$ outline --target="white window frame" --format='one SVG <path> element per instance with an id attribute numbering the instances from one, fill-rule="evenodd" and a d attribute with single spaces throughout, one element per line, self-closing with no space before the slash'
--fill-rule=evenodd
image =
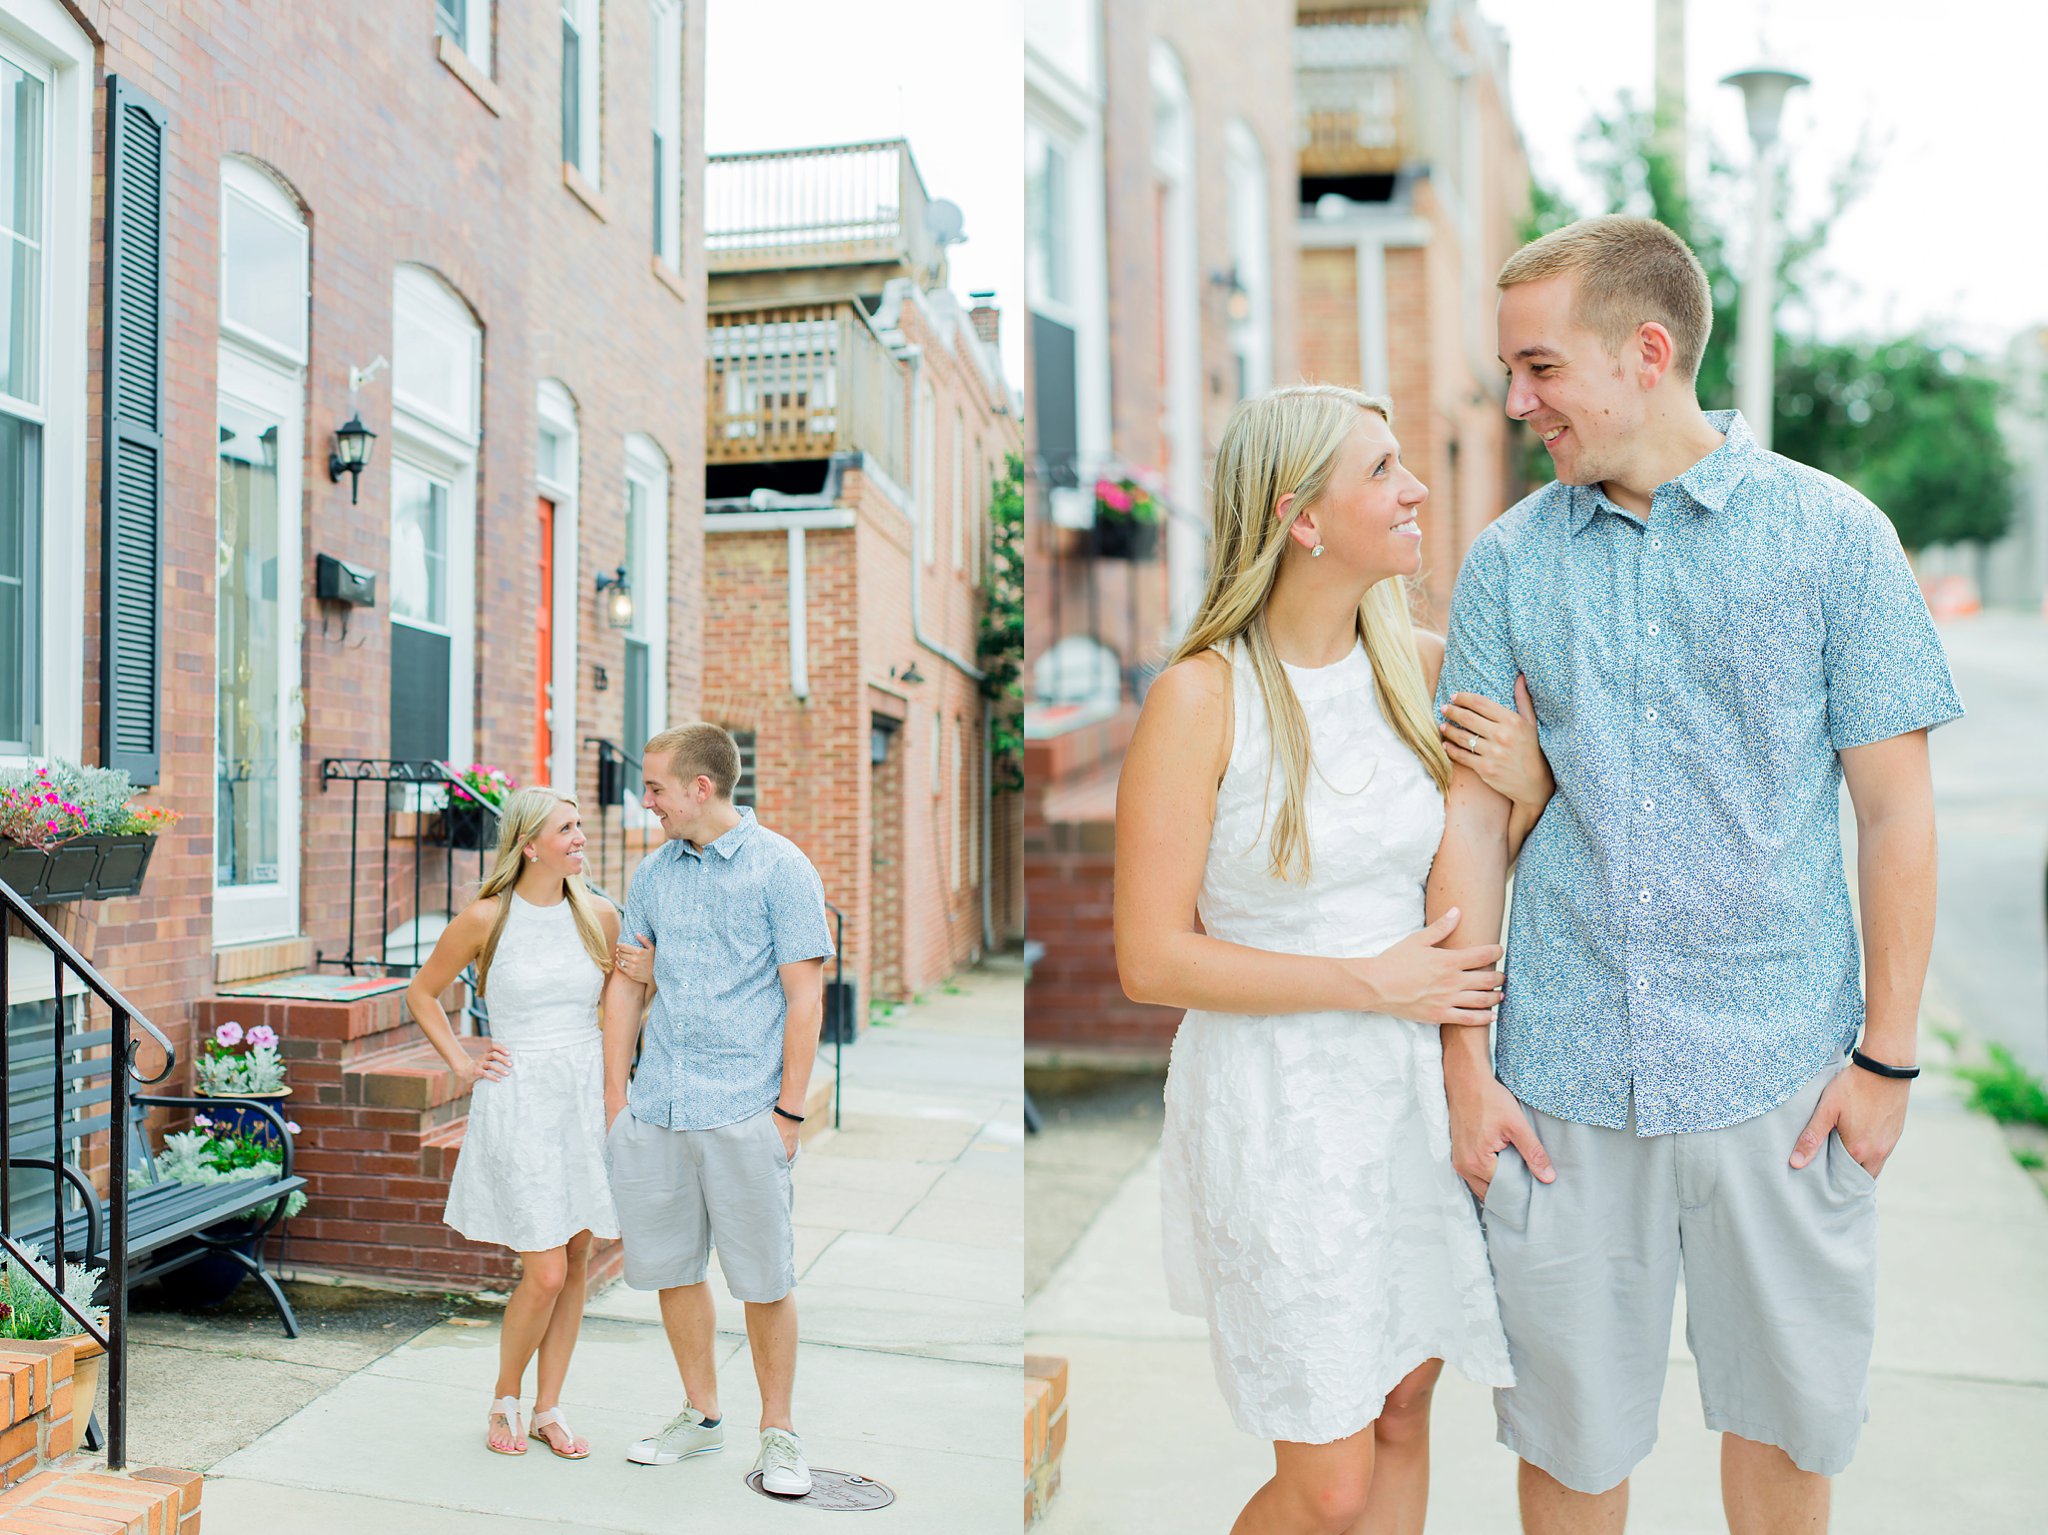
<path id="1" fill-rule="evenodd" d="M 274 415 L 280 426 L 277 475 L 278 511 L 279 717 L 283 727 L 279 753 L 279 861 L 277 882 L 213 888 L 213 941 L 216 946 L 295 936 L 299 934 L 302 802 L 301 750 L 302 557 L 305 378 L 303 369 L 287 368 L 245 347 L 224 332 L 220 342 L 218 395 L 248 409 Z M 216 679 L 214 725 L 218 741 L 218 683 Z"/>
<path id="2" fill-rule="evenodd" d="M 1075 337 L 1075 388 L 1080 486 L 1050 489 L 1046 501 L 1053 524 L 1083 530 L 1094 524 L 1094 500 L 1089 488 L 1096 473 L 1113 462 L 1111 417 L 1104 132 L 1097 103 L 1064 90 L 1051 91 L 1027 56 L 1025 136 L 1027 165 L 1043 144 L 1057 148 L 1068 165 L 1063 210 L 1066 230 L 1066 295 L 1058 298 L 1032 290 L 1027 276 L 1027 317 L 1034 311 L 1071 329 Z"/>
<path id="3" fill-rule="evenodd" d="M 1271 231 L 1266 161 L 1255 133 L 1242 119 L 1233 118 L 1226 127 L 1227 186 L 1232 266 L 1247 295 L 1250 311 L 1244 320 L 1229 320 L 1231 350 L 1243 364 L 1245 396 L 1255 395 L 1272 387 Z"/>
<path id="4" fill-rule="evenodd" d="M 276 883 L 213 888 L 213 939 L 216 946 L 295 936 L 299 933 L 302 801 L 299 744 L 304 737 L 301 713 L 302 599 L 302 533 L 304 518 L 306 336 L 310 330 L 310 244 L 304 216 L 291 196 L 257 165 L 228 156 L 221 161 L 221 249 L 218 261 L 220 306 L 217 395 L 250 410 L 273 416 L 279 424 L 277 580 L 279 715 L 284 737 L 279 746 L 279 863 Z M 297 350 L 227 320 L 226 214 L 231 197 L 297 234 L 300 276 L 295 297 L 302 315 L 302 342 Z M 218 741 L 218 679 L 215 684 L 215 737 Z"/>
<path id="5" fill-rule="evenodd" d="M 917 497 L 920 525 L 920 556 L 928 566 L 935 565 L 938 557 L 936 492 L 937 470 L 937 452 L 936 437 L 937 415 L 935 396 L 929 378 L 919 376 L 916 396 L 917 418 Z"/>
<path id="6" fill-rule="evenodd" d="M 952 736 L 952 755 L 953 771 L 951 775 L 949 802 L 952 813 L 948 818 L 950 837 L 949 868 L 951 888 L 957 892 L 963 884 L 964 860 L 962 821 L 962 779 L 964 720 L 956 714 Z"/>
<path id="7" fill-rule="evenodd" d="M 935 799 L 943 793 L 943 740 L 945 732 L 945 717 L 941 709 L 936 706 L 932 709 L 933 732 L 930 748 L 930 758 L 931 794 Z"/>
<path id="8" fill-rule="evenodd" d="M 683 27 L 680 0 L 651 0 L 653 26 L 654 72 L 652 107 L 654 134 L 660 137 L 663 147 L 665 206 L 653 232 L 655 256 L 672 270 L 680 271 L 681 237 L 681 205 L 684 182 L 681 167 L 683 111 Z"/>
<path id="9" fill-rule="evenodd" d="M 567 461 L 552 476 L 542 471 L 536 453 L 536 492 L 554 503 L 552 696 L 552 756 L 545 769 L 553 786 L 574 789 L 577 763 L 577 675 L 581 581 L 579 528 L 580 436 L 575 400 L 560 381 L 546 378 L 537 385 L 537 422 L 563 440 Z"/>
<path id="10" fill-rule="evenodd" d="M 575 27 L 578 37 L 579 90 L 578 95 L 578 159 L 564 162 L 572 164 L 593 189 L 602 187 L 601 101 L 602 77 L 601 59 L 603 35 L 602 0 L 560 0 L 561 19 Z"/>
<path id="11" fill-rule="evenodd" d="M 0 53 L 43 82 L 46 107 L 43 228 L 43 333 L 39 406 L 9 407 L 41 428 L 42 493 L 37 536 L 39 555 L 37 607 L 39 750 L 26 755 L 0 755 L 0 767 L 21 768 L 58 758 L 77 762 L 83 758 L 85 586 L 85 548 L 89 526 L 98 524 L 86 507 L 87 297 L 91 242 L 94 51 L 91 41 L 56 0 L 10 0 L 0 14 Z"/>
<path id="12" fill-rule="evenodd" d="M 487 77 L 493 73 L 492 41 L 494 0 L 463 0 L 464 18 L 460 35 L 443 27 L 437 5 L 435 17 L 436 35 L 447 36 Z"/>
<path id="13" fill-rule="evenodd" d="M 956 406 L 956 417 L 951 436 L 952 491 L 950 501 L 952 563 L 955 571 L 964 571 L 966 567 L 965 531 L 967 519 L 965 469 L 965 433 L 964 410 Z"/>
<path id="14" fill-rule="evenodd" d="M 474 709 L 476 630 L 475 558 L 477 511 L 477 461 L 480 438 L 482 331 L 464 304 L 441 280 L 425 268 L 401 264 L 394 275 L 393 327 L 424 326 L 448 340 L 466 343 L 468 420 L 456 420 L 434 402 L 405 393 L 403 375 L 394 362 L 392 385 L 392 460 L 450 485 L 447 563 L 447 608 L 450 655 L 448 758 L 459 763 L 476 760 Z"/>
<path id="15" fill-rule="evenodd" d="M 626 435 L 624 447 L 625 479 L 640 488 L 652 512 L 640 530 L 643 548 L 634 552 L 634 622 L 628 634 L 648 645 L 648 737 L 668 729 L 668 576 L 671 473 L 668 458 L 652 437 L 640 432 Z M 628 824 L 656 825 L 653 812 L 629 805 L 626 812 Z M 623 748 L 637 756 L 644 742 L 622 742 Z"/>

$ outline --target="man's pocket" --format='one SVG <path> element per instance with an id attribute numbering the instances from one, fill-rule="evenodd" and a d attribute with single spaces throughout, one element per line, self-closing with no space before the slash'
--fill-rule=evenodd
<path id="1" fill-rule="evenodd" d="M 1483 1219 L 1488 1227 L 1498 1224 L 1518 1232 L 1526 1230 L 1534 1179 L 1520 1153 L 1511 1145 L 1500 1150 L 1482 1208 Z"/>

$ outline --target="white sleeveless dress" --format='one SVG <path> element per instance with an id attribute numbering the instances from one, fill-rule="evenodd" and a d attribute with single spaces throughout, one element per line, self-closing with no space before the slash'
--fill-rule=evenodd
<path id="1" fill-rule="evenodd" d="M 1513 1380 L 1474 1200 L 1450 1165 L 1447 1109 L 1437 1028 L 1364 1011 L 1255 1016 L 1187 1012 L 1172 1046 L 1162 1153 L 1166 1264 L 1174 1308 L 1208 1319 L 1216 1374 L 1238 1427 L 1262 1438 L 1319 1444 L 1349 1436 L 1379 1416 L 1389 1390 L 1424 1360 L 1441 1358 L 1477 1383 L 1502 1386 Z M 1265 708 L 1248 656 L 1233 656 L 1234 737 L 1197 904 L 1204 931 L 1216 938 L 1269 951 L 1342 957 L 1374 955 L 1424 925 L 1424 884 L 1444 826 L 1443 800 L 1419 761 L 1384 720 L 1363 645 L 1329 668 L 1285 668 L 1309 724 L 1314 758 L 1305 795 L 1311 878 L 1283 883 L 1268 872 L 1272 831 L 1283 791 Z"/>
<path id="2" fill-rule="evenodd" d="M 581 1230 L 606 1239 L 620 1234 L 603 1157 L 602 1051 L 597 1003 L 604 978 L 578 936 L 569 903 L 540 908 L 507 891 L 511 908 L 488 976 L 490 1034 L 510 1052 L 510 1072 L 501 1079 L 479 1078 L 472 1092 L 469 1116 L 446 1206 L 445 1222 L 470 1239 L 529 1252 L 559 1247 Z"/>

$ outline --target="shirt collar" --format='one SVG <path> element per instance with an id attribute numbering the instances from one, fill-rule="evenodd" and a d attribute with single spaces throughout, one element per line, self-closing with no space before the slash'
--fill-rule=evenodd
<path id="1" fill-rule="evenodd" d="M 1704 412 L 1705 419 L 1724 439 L 1722 444 L 1673 481 L 1701 511 L 1722 510 L 1736 486 L 1745 478 L 1763 452 L 1739 410 Z M 1568 486 L 1570 531 L 1575 534 L 1582 530 L 1601 506 L 1608 504 L 1598 485 Z"/>
<path id="2" fill-rule="evenodd" d="M 685 839 L 679 839 L 683 856 L 700 856 L 706 852 L 715 852 L 729 862 L 744 844 L 756 825 L 754 813 L 750 807 L 738 807 L 739 821 L 711 843 L 697 849 Z"/>

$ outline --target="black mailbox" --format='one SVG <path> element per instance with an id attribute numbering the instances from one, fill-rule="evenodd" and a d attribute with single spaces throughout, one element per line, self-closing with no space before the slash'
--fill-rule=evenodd
<path id="1" fill-rule="evenodd" d="M 370 607 L 375 605 L 375 573 L 349 564 L 330 555 L 321 554 L 316 557 L 316 595 L 319 599 L 339 601 L 348 605 Z"/>

